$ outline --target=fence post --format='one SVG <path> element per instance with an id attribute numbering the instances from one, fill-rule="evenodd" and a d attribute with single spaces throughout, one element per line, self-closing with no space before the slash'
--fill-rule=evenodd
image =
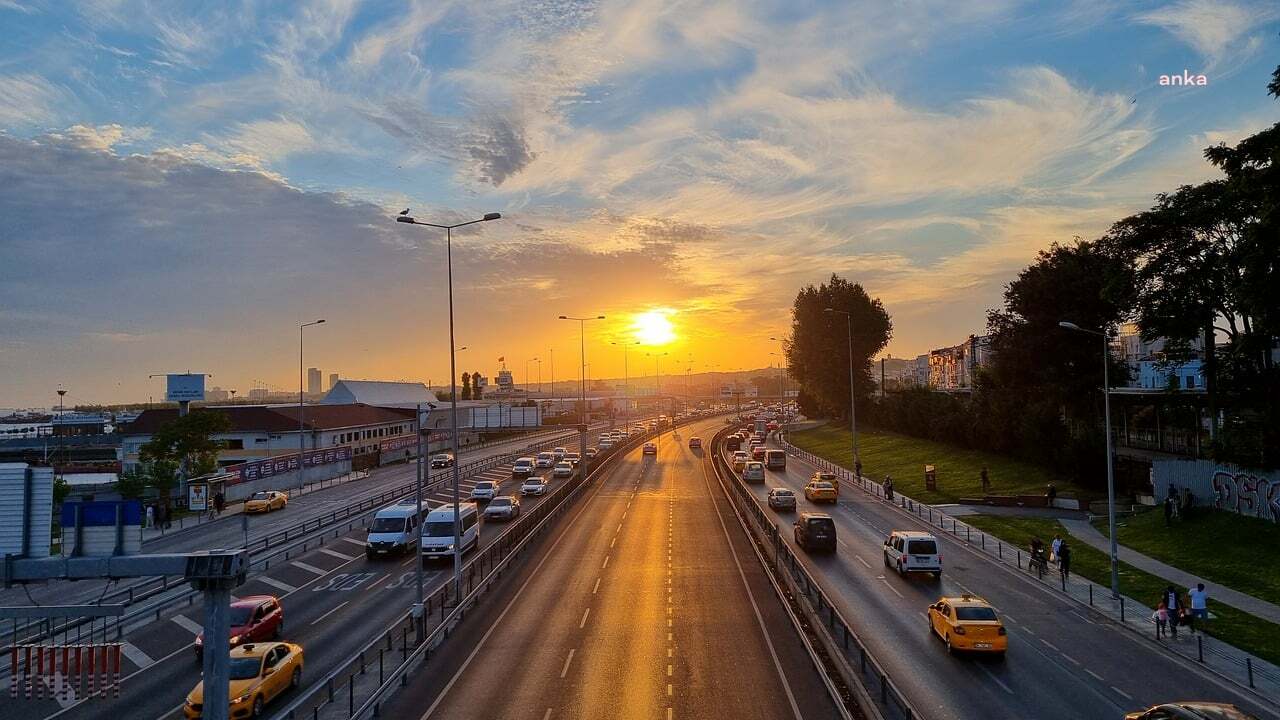
<path id="1" fill-rule="evenodd" d="M 1122 595 L 1120 598 L 1120 617 L 1121 623 L 1125 623 L 1125 600 Z"/>
<path id="2" fill-rule="evenodd" d="M 1090 582 L 1088 586 L 1089 594 L 1089 605 L 1092 606 L 1093 604 L 1093 584 Z"/>
<path id="3" fill-rule="evenodd" d="M 1198 661 L 1202 663 L 1204 662 L 1203 657 L 1203 635 L 1197 635 L 1197 641 Z"/>
<path id="4" fill-rule="evenodd" d="M 354 715 L 354 673 L 349 676 L 349 718 Z"/>

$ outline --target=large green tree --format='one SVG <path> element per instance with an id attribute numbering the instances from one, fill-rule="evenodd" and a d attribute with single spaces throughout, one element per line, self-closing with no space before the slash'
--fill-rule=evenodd
<path id="1" fill-rule="evenodd" d="M 460 397 L 461 400 L 470 400 L 472 396 L 471 379 L 471 375 L 465 371 L 461 376 L 462 386 Z"/>
<path id="2" fill-rule="evenodd" d="M 228 431 L 233 427 L 226 413 L 214 410 L 197 410 L 166 423 L 138 451 L 149 486 L 156 488 L 164 505 L 168 507 L 170 494 L 177 484 L 179 468 L 185 467 L 183 474 L 187 477 L 194 477 L 211 472 L 217 468 L 217 454 L 222 445 L 214 436 Z"/>
<path id="3" fill-rule="evenodd" d="M 800 290 L 793 304 L 791 335 L 785 346 L 790 375 L 802 387 L 802 399 L 815 405 L 807 410 L 831 417 L 847 418 L 849 412 L 851 355 L 848 329 L 852 327 L 852 365 L 854 369 L 854 393 L 859 398 L 865 398 L 874 386 L 870 371 L 870 358 L 886 346 L 892 334 L 892 323 L 880 300 L 871 298 L 861 286 L 833 274 L 829 281 L 818 286 L 810 285 Z M 828 308 L 849 313 L 849 318 L 837 312 L 827 312 Z"/>

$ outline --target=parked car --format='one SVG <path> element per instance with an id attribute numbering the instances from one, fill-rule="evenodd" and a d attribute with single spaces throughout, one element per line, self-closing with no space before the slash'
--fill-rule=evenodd
<path id="1" fill-rule="evenodd" d="M 495 519 L 511 520 L 518 516 L 520 511 L 520 503 L 517 497 L 510 495 L 504 495 L 493 498 L 486 507 L 483 514 L 486 520 Z"/>
<path id="2" fill-rule="evenodd" d="M 243 512 L 247 514 L 264 513 L 279 509 L 283 509 L 287 506 L 288 498 L 285 492 L 277 491 L 260 491 L 253 494 L 245 501 Z"/>
<path id="3" fill-rule="evenodd" d="M 936 537 L 926 532 L 893 530 L 883 544 L 884 566 L 894 568 L 899 574 L 916 573 L 928 573 L 940 578 L 942 571 L 942 558 Z"/>
<path id="4" fill-rule="evenodd" d="M 234 648 L 246 643 L 278 639 L 282 634 L 284 627 L 284 618 L 282 606 L 278 598 L 268 595 L 254 595 L 239 598 L 230 604 L 230 646 Z M 202 661 L 204 636 L 201 632 L 195 639 L 194 649 L 197 662 Z"/>
<path id="5" fill-rule="evenodd" d="M 455 460 L 454 455 L 447 453 L 433 455 L 430 462 L 430 468 L 444 468 L 452 466 Z"/>
<path id="6" fill-rule="evenodd" d="M 796 519 L 793 526 L 794 541 L 803 549 L 810 552 L 817 551 L 836 551 L 837 542 L 835 525 L 831 516 L 825 513 L 803 512 Z"/>
<path id="7" fill-rule="evenodd" d="M 794 510 L 797 504 L 795 493 L 789 488 L 774 487 L 769 490 L 767 500 L 769 507 L 776 510 Z"/>

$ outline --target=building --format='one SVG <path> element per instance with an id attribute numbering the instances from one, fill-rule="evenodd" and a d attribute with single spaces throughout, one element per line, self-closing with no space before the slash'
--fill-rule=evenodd
<path id="1" fill-rule="evenodd" d="M 1204 343 L 1203 338 L 1198 338 L 1188 349 L 1190 357 L 1181 362 L 1169 361 L 1166 352 L 1167 342 L 1165 338 L 1157 338 L 1147 341 L 1142 339 L 1137 323 L 1122 323 L 1112 341 L 1112 352 L 1124 361 L 1129 371 L 1126 383 L 1116 383 L 1116 387 L 1133 388 L 1147 390 L 1204 390 L 1204 381 L 1201 364 L 1203 356 Z"/>
<path id="2" fill-rule="evenodd" d="M 225 402 L 229 400 L 231 395 L 229 390 L 223 389 L 218 386 L 214 386 L 206 391 L 204 400 L 207 402 Z"/>
<path id="3" fill-rule="evenodd" d="M 958 345 L 934 350 L 928 354 L 928 386 L 934 389 L 949 392 L 967 392 L 973 389 L 977 370 L 990 360 L 989 338 L 985 336 L 971 336 L 966 341 Z"/>
<path id="4" fill-rule="evenodd" d="M 73 413 L 69 412 L 54 416 L 51 420 L 51 432 L 53 436 L 63 437 L 89 435 L 101 435 L 106 433 L 110 425 L 110 420 L 106 415 L 90 413 Z"/>
<path id="5" fill-rule="evenodd" d="M 912 370 L 912 381 L 915 386 L 920 387 L 929 387 L 929 353 L 918 355 L 914 360 Z"/>
<path id="6" fill-rule="evenodd" d="M 331 373 L 329 376 L 329 382 L 327 387 L 326 392 L 331 391 L 336 385 L 339 381 L 339 373 Z"/>
<path id="7" fill-rule="evenodd" d="M 503 368 L 498 371 L 496 380 L 499 392 L 511 392 L 515 386 L 512 373 L 510 370 Z"/>
<path id="8" fill-rule="evenodd" d="M 303 408 L 301 446 L 307 450 L 349 446 L 354 457 L 378 452 L 381 443 L 391 438 L 413 437 L 416 429 L 414 410 L 355 404 L 308 405 Z M 299 452 L 299 407 L 295 405 L 264 406 L 260 405 L 194 407 L 191 412 L 221 412 L 227 415 L 233 429 L 214 436 L 223 446 L 216 461 L 220 467 Z M 147 409 L 121 431 L 121 463 L 126 471 L 137 465 L 140 448 L 163 426 L 179 417 L 177 408 Z"/>
<path id="9" fill-rule="evenodd" d="M 320 369 L 316 368 L 308 368 L 307 375 L 307 382 L 308 394 L 317 395 L 323 392 L 321 385 L 322 383 L 322 373 Z"/>
<path id="10" fill-rule="evenodd" d="M 361 380 L 338 380 L 321 401 L 325 405 L 341 405 L 357 403 L 383 407 L 412 407 L 419 403 L 439 403 L 438 399 L 423 383 Z"/>

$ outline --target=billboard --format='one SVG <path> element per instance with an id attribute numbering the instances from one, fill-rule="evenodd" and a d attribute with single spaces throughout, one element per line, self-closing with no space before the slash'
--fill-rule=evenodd
<path id="1" fill-rule="evenodd" d="M 230 486 L 297 471 L 299 466 L 297 453 L 262 460 L 243 463 L 226 467 L 223 471 L 230 476 L 226 481 L 226 486 Z M 350 460 L 352 456 L 351 449 L 348 445 L 308 451 L 302 455 L 304 467 L 313 467 Z"/>
<path id="2" fill-rule="evenodd" d="M 167 379 L 166 394 L 165 399 L 170 402 L 203 401 L 205 397 L 204 381 L 206 377 L 202 374 L 168 374 Z"/>

